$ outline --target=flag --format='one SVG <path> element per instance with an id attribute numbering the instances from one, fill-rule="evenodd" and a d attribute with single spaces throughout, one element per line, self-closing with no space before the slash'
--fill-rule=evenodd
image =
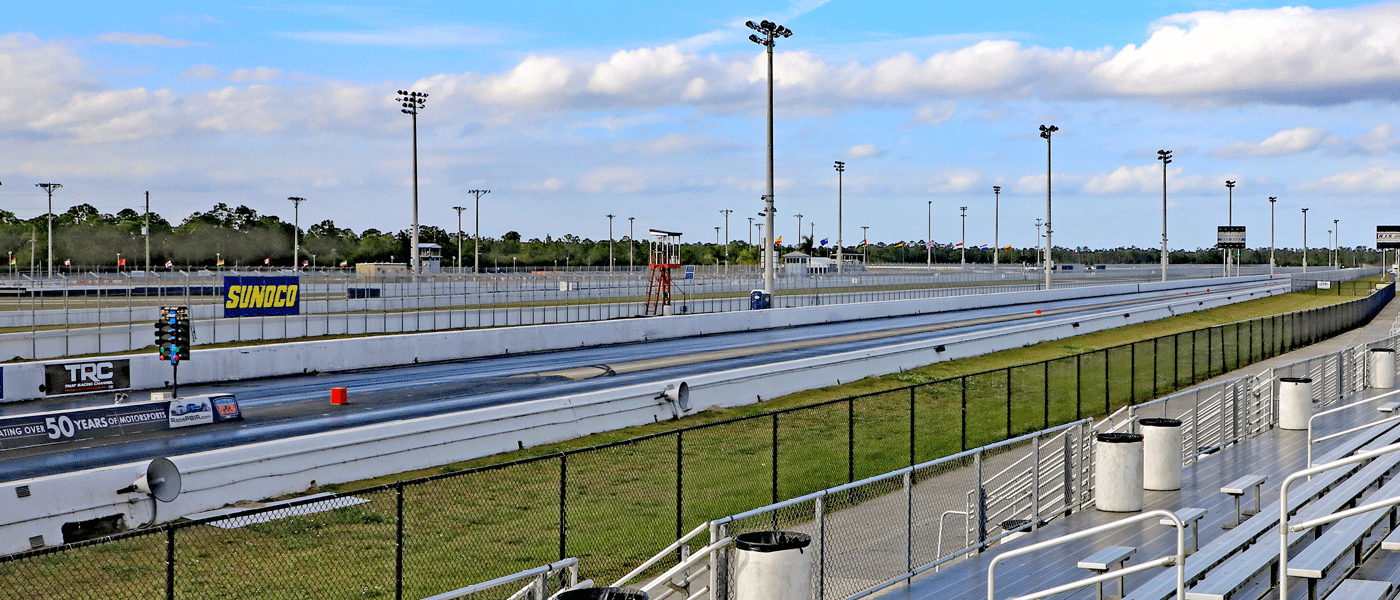
<path id="1" fill-rule="evenodd" d="M 71 259 L 65 259 L 64 264 L 66 266 L 71 266 Z"/>
<path id="2" fill-rule="evenodd" d="M 118 266 L 125 266 L 126 264 L 127 259 L 119 259 L 118 262 Z"/>
<path id="3" fill-rule="evenodd" d="M 1010 245 L 1007 246 L 1002 249 L 1007 250 L 1013 250 L 1013 247 Z"/>
<path id="4" fill-rule="evenodd" d="M 270 258 L 265 258 L 264 263 L 266 265 L 270 265 Z"/>
<path id="5" fill-rule="evenodd" d="M 932 242 L 928 242 L 926 245 L 926 249 L 931 249 L 933 248 L 935 244 Z"/>
<path id="6" fill-rule="evenodd" d="M 169 268 L 173 268 L 173 263 L 172 261 L 168 261 L 165 263 L 165 267 Z"/>
<path id="7" fill-rule="evenodd" d="M 905 246 L 905 241 L 901 241 L 891 246 L 893 248 L 901 248 Z"/>
<path id="8" fill-rule="evenodd" d="M 987 250 L 991 248 L 988 245 L 984 244 L 979 247 L 980 250 Z"/>
<path id="9" fill-rule="evenodd" d="M 820 245 L 824 246 L 828 244 L 828 238 L 824 238 L 820 241 Z"/>
<path id="10" fill-rule="evenodd" d="M 349 262 L 344 260 L 339 263 L 340 268 L 341 267 L 347 267 Z"/>
<path id="11" fill-rule="evenodd" d="M 309 263 L 309 261 L 303 260 L 302 266 L 307 266 Z"/>
<path id="12" fill-rule="evenodd" d="M 9 263 L 12 267 L 13 266 L 17 264 L 17 259 L 16 259 L 12 257 L 9 259 Z"/>
<path id="13" fill-rule="evenodd" d="M 869 246 L 868 239 L 862 241 L 861 246 Z"/>
<path id="14" fill-rule="evenodd" d="M 783 238 L 782 236 L 778 236 L 775 241 L 775 244 L 782 244 L 783 242 Z"/>
<path id="15" fill-rule="evenodd" d="M 225 264 L 225 260 L 223 259 L 219 259 L 217 262 L 217 266 L 224 266 Z"/>
<path id="16" fill-rule="evenodd" d="M 960 242 L 956 244 L 955 243 L 955 247 L 963 247 L 964 245 L 964 244 Z"/>

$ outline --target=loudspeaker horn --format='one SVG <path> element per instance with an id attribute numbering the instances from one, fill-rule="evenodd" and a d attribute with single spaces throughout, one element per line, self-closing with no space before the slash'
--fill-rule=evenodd
<path id="1" fill-rule="evenodd" d="M 143 493 L 163 502 L 170 502 L 177 498 L 182 490 L 182 481 L 181 474 L 177 466 L 167 458 L 156 458 L 149 463 L 145 474 L 134 481 L 131 486 L 118 490 L 118 493 Z"/>

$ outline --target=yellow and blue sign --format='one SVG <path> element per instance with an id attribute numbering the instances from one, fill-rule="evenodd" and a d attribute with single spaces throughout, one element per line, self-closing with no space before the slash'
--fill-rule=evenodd
<path id="1" fill-rule="evenodd" d="M 236 317 L 295 315 L 299 314 L 299 277 L 224 276 L 224 318 Z"/>

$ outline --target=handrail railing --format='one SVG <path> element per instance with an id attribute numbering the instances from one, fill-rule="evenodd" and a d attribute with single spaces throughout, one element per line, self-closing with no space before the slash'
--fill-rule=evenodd
<path id="1" fill-rule="evenodd" d="M 1288 521 L 1289 512 L 1288 505 L 1288 487 L 1293 481 L 1340 467 L 1369 460 L 1388 453 L 1400 450 L 1400 442 L 1370 451 L 1361 453 L 1298 471 L 1287 476 L 1280 485 L 1280 508 L 1278 576 L 1279 598 L 1287 598 L 1288 534 L 1291 530 Z M 1304 526 L 1312 521 L 1299 524 Z"/>
<path id="2" fill-rule="evenodd" d="M 1375 425 L 1400 420 L 1400 415 L 1374 422 L 1368 423 L 1330 434 L 1326 436 L 1314 439 L 1313 421 L 1319 417 L 1354 408 L 1365 406 L 1372 402 L 1400 394 L 1400 389 L 1370 398 L 1313 414 L 1308 420 L 1307 429 L 1308 442 L 1307 447 L 1307 467 L 1313 466 L 1312 456 L 1313 450 L 1313 445 L 1322 442 L 1366 429 Z"/>
<path id="3" fill-rule="evenodd" d="M 578 558 L 571 557 L 563 560 L 530 569 L 429 597 L 423 600 L 448 600 L 462 597 L 489 589 L 516 582 L 529 579 L 534 579 L 522 592 L 533 587 L 537 590 L 536 598 L 542 598 L 546 597 L 545 581 L 554 574 L 565 569 L 569 571 L 570 582 L 569 587 L 578 586 Z M 518 593 L 511 597 L 518 597 L 522 594 Z"/>
<path id="4" fill-rule="evenodd" d="M 707 522 L 699 525 L 690 532 L 662 550 L 642 564 L 613 583 L 610 587 L 622 587 L 634 577 L 638 575 L 658 562 L 663 558 L 678 550 L 684 543 L 704 532 L 708 530 L 709 523 Z"/>
<path id="5" fill-rule="evenodd" d="M 1177 550 L 1175 555 L 1166 556 L 1130 567 L 1112 571 L 1015 598 L 1015 600 L 1034 600 L 1078 589 L 1089 585 L 1122 577 L 1161 566 L 1177 566 L 1177 598 L 1185 598 L 1185 525 L 1173 512 L 1165 510 L 1153 510 L 1099 526 L 1065 535 L 1000 554 L 993 558 L 988 566 L 987 585 L 987 600 L 995 600 L 995 571 L 998 564 L 1007 559 L 1058 545 L 1153 518 L 1169 519 L 1177 530 Z"/>

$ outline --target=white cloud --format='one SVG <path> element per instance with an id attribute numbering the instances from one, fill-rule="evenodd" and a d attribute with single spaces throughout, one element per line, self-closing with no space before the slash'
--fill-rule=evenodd
<path id="1" fill-rule="evenodd" d="M 1233 142 L 1216 149 L 1210 154 L 1220 157 L 1269 157 L 1300 153 L 1310 151 L 1326 143 L 1337 143 L 1341 139 L 1324 129 L 1308 127 L 1299 127 L 1281 131 L 1259 142 Z"/>
<path id="2" fill-rule="evenodd" d="M 853 159 L 880 156 L 883 152 L 875 144 L 854 145 L 846 151 L 846 158 Z"/>
<path id="3" fill-rule="evenodd" d="M 192 46 L 195 42 L 170 38 L 157 34 L 120 33 L 115 32 L 98 35 L 96 39 L 101 42 L 137 46 L 151 46 L 181 48 Z"/>
<path id="4" fill-rule="evenodd" d="M 179 75 L 180 78 L 193 79 L 209 79 L 216 78 L 221 76 L 221 71 L 216 67 L 206 64 L 200 64 L 192 67 Z"/>
<path id="5" fill-rule="evenodd" d="M 1140 193 L 1161 190 L 1162 172 L 1159 165 L 1145 165 L 1135 167 L 1121 166 L 1109 173 L 1093 175 L 1081 186 L 1084 192 L 1092 194 L 1118 194 L 1126 192 Z M 1183 171 L 1179 168 L 1168 168 L 1168 175 L 1179 174 Z M 1042 186 L 1044 181 L 1042 176 L 1041 181 Z"/>
<path id="6" fill-rule="evenodd" d="M 1376 166 L 1364 171 L 1341 173 L 1320 179 L 1302 183 L 1298 186 L 1301 191 L 1326 194 L 1391 193 L 1400 192 L 1400 171 L 1390 170 L 1380 166 Z"/>
<path id="7" fill-rule="evenodd" d="M 640 171 L 629 167 L 612 166 L 592 169 L 579 179 L 578 187 L 582 191 L 590 193 L 635 193 L 646 189 L 646 182 Z"/>
<path id="8" fill-rule="evenodd" d="M 228 76 L 229 80 L 237 82 L 267 82 L 278 78 L 283 75 L 283 70 L 260 66 L 253 69 L 241 68 L 234 71 Z"/>
<path id="9" fill-rule="evenodd" d="M 563 182 L 560 178 L 555 177 L 544 180 L 541 184 L 542 188 L 549 191 L 556 191 L 562 187 Z"/>
<path id="10" fill-rule="evenodd" d="M 1352 141 L 1362 151 L 1369 154 L 1379 154 L 1394 151 L 1397 147 L 1397 141 L 1391 124 L 1382 124 L 1376 126 L 1366 133 L 1355 136 Z"/>
<path id="11" fill-rule="evenodd" d="M 940 105 L 926 104 L 919 107 L 907 125 L 914 126 L 934 126 L 939 125 L 951 119 L 955 112 L 956 103 L 950 100 L 945 100 Z"/>
<path id="12" fill-rule="evenodd" d="M 362 45 L 419 48 L 448 47 L 500 43 L 510 37 L 505 32 L 454 25 L 419 26 L 363 31 L 321 31 L 283 32 L 277 35 L 297 40 L 340 45 Z"/>

